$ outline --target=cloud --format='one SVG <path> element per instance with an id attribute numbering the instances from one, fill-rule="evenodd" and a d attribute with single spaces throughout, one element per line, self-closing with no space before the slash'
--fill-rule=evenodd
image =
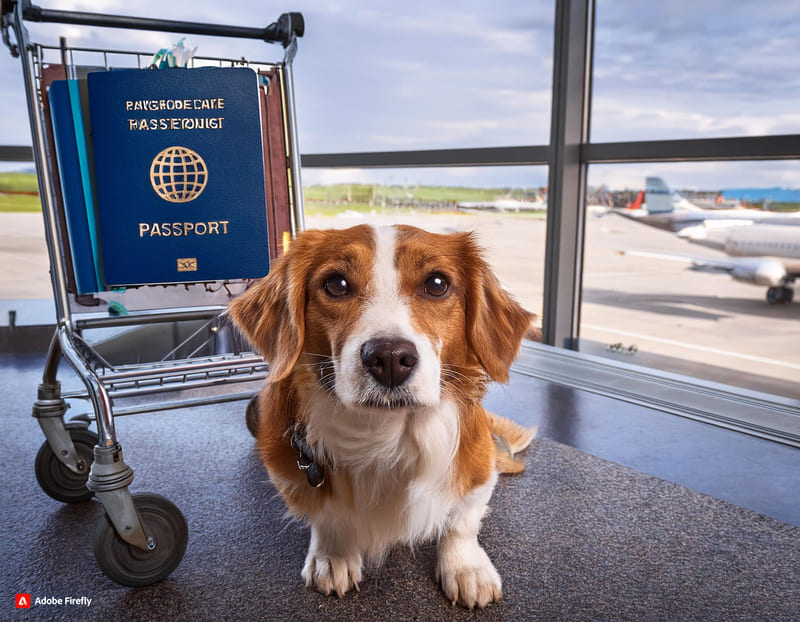
<path id="1" fill-rule="evenodd" d="M 617 98 L 599 96 L 594 99 L 592 133 L 592 140 L 598 142 L 626 140 L 701 138 L 781 134 L 792 128 L 800 128 L 800 112 L 765 103 L 755 111 L 749 107 L 722 102 L 707 109 L 700 109 L 694 100 L 684 101 L 678 98 L 667 102 L 663 101 L 650 105 L 645 102 L 628 102 L 621 106 Z"/>
<path id="2" fill-rule="evenodd" d="M 594 140 L 636 140 L 800 132 L 800 120 L 794 111 L 800 92 L 800 74 L 797 63 L 800 45 L 797 29 L 800 5 L 789 0 L 769 0 L 758 4 L 680 0 L 667 3 L 598 3 L 593 86 L 594 102 L 592 123 Z"/>

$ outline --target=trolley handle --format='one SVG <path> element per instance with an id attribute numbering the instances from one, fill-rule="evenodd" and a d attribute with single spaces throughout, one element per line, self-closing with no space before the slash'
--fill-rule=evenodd
<path id="1" fill-rule="evenodd" d="M 245 27 L 136 17 L 47 9 L 31 4 L 30 0 L 16 0 L 21 3 L 23 19 L 34 22 L 46 22 L 155 31 L 173 32 L 191 34 L 256 39 L 272 43 L 281 43 L 284 48 L 288 47 L 294 37 L 302 37 L 304 33 L 304 18 L 300 12 L 282 13 L 275 22 L 263 28 Z M 9 12 L 14 0 L 3 0 L 3 14 Z"/>

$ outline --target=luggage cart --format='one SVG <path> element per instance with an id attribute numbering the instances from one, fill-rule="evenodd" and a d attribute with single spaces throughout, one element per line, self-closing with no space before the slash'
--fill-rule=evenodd
<path id="1" fill-rule="evenodd" d="M 30 42 L 25 21 L 255 39 L 284 46 L 283 62 L 252 62 L 241 59 L 194 57 L 191 65 L 248 66 L 270 75 L 278 83 L 279 120 L 270 122 L 279 134 L 264 162 L 285 186 L 286 216 L 292 237 L 305 226 L 294 105 L 292 62 L 305 27 L 301 13 L 286 13 L 264 29 L 51 10 L 32 5 L 29 0 L 4 0 L 2 6 L 2 35 L 13 56 L 21 58 L 57 316 L 57 327 L 47 356 L 33 411 L 46 439 L 35 459 L 36 476 L 45 493 L 68 504 L 97 497 L 106 512 L 95 529 L 94 550 L 99 567 L 113 580 L 127 586 L 149 585 L 166 577 L 180 564 L 189 535 L 182 511 L 162 496 L 148 493 L 130 494 L 133 471 L 123 460 L 122 446 L 115 431 L 115 416 L 251 399 L 267 371 L 267 364 L 238 339 L 222 316 L 230 298 L 247 287 L 248 281 L 228 280 L 169 286 L 146 285 L 118 295 L 131 297 L 108 302 L 108 313 L 90 305 L 100 302 L 92 295 L 77 294 L 58 172 L 46 102 L 46 74 L 52 63 L 74 77 L 77 56 L 93 55 L 90 65 L 109 70 L 120 59 L 137 68 L 146 68 L 154 51 L 142 52 L 69 48 L 63 38 L 57 47 Z M 155 330 L 166 325 L 176 336 L 165 353 L 145 363 L 119 360 L 123 347 L 109 353 L 102 348 L 128 330 Z M 63 393 L 57 375 L 62 357 L 77 374 L 86 390 Z M 73 400 L 89 401 L 94 412 L 65 420 L 65 415 Z M 95 342 L 87 336 L 92 330 L 113 337 Z M 152 300 L 169 300 L 169 306 L 153 306 Z M 96 433 L 88 428 L 94 420 Z"/>

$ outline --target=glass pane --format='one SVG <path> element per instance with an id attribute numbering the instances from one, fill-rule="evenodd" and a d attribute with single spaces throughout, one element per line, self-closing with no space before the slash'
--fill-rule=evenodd
<path id="1" fill-rule="evenodd" d="M 796 162 L 720 164 L 607 165 L 590 167 L 591 204 L 603 204 L 606 213 L 596 206 L 587 220 L 580 339 L 580 350 L 618 360 L 795 398 L 800 397 L 800 305 L 788 302 L 800 264 L 800 197 Z"/>
<path id="2" fill-rule="evenodd" d="M 18 311 L 20 300 L 24 300 L 29 308 L 35 308 L 36 323 L 47 324 L 53 322 L 52 286 L 48 276 L 50 265 L 45 242 L 43 221 L 38 193 L 38 182 L 31 163 L 17 162 L 3 162 L 6 168 L 0 167 L 0 265 L 5 268 L 0 273 L 0 311 L 3 323 L 9 316 L 8 311 Z M 31 321 L 26 317 L 19 317 L 20 324 Z"/>
<path id="3" fill-rule="evenodd" d="M 790 0 L 723 2 L 715 0 L 680 0 L 672 2 L 617 2 L 601 0 L 596 4 L 596 18 L 591 137 L 594 142 L 800 133 L 800 117 L 797 113 L 797 102 L 800 98 L 800 83 L 797 79 L 800 54 L 800 3 Z"/>
<path id="4" fill-rule="evenodd" d="M 544 251 L 546 221 L 545 188 L 547 181 L 547 167 L 470 167 L 465 168 L 381 169 L 304 169 L 303 178 L 307 228 L 343 228 L 362 223 L 377 224 L 410 224 L 433 232 L 474 231 L 486 252 L 487 259 L 502 283 L 526 309 L 541 315 L 542 306 Z"/>
<path id="5" fill-rule="evenodd" d="M 297 106 L 302 150 L 306 153 L 407 150 L 431 148 L 498 146 L 547 143 L 549 139 L 550 95 L 552 64 L 554 2 L 547 0 L 520 3 L 512 0 L 493 2 L 405 2 L 360 0 L 344 4 L 346 10 L 314 1 L 299 3 L 306 16 L 308 29 L 296 61 Z"/>

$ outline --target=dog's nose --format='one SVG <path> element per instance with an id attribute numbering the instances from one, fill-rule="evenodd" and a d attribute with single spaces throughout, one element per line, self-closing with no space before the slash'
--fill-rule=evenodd
<path id="1" fill-rule="evenodd" d="M 362 363 L 369 373 L 383 386 L 392 389 L 401 385 L 408 379 L 418 361 L 418 353 L 414 344 L 407 340 L 401 339 L 379 339 L 371 339 L 363 344 L 361 350 Z"/>

